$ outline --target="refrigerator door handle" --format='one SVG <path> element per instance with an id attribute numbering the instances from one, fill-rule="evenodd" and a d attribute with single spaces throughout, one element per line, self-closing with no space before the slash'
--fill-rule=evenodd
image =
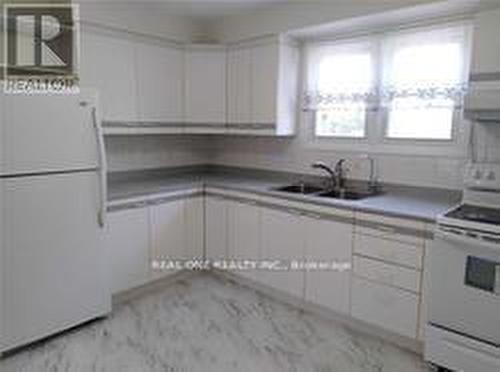
<path id="1" fill-rule="evenodd" d="M 99 188 L 100 192 L 99 199 L 99 203 L 98 222 L 100 227 L 104 228 L 106 221 L 107 197 L 107 165 L 105 148 L 104 137 L 102 126 L 98 116 L 97 108 L 94 106 L 92 109 L 92 117 L 96 138 L 97 150 L 99 166 L 98 168 L 99 178 Z"/>

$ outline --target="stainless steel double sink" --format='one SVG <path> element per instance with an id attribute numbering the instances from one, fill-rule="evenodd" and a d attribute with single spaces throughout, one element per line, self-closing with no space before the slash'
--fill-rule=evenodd
<path id="1" fill-rule="evenodd" d="M 298 183 L 295 184 L 272 188 L 273 191 L 284 192 L 286 193 L 321 197 L 346 200 L 359 200 L 379 195 L 382 193 L 379 189 L 375 190 L 363 190 L 352 187 L 348 187 L 340 189 L 334 189 L 334 190 L 307 183 Z"/>

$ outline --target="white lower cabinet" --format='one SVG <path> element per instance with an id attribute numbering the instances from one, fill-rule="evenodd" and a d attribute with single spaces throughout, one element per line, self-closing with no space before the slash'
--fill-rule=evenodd
<path id="1" fill-rule="evenodd" d="M 167 263 L 171 260 L 178 260 L 186 258 L 185 241 L 185 212 L 183 200 L 175 200 L 150 207 L 151 256 L 152 261 L 163 262 Z M 172 273 L 172 271 L 161 268 L 153 271 L 153 276 L 156 278 Z"/>
<path id="2" fill-rule="evenodd" d="M 233 201 L 227 201 L 228 229 L 228 256 L 230 260 L 234 260 L 243 266 L 239 268 L 237 274 L 253 279 L 258 279 L 258 274 L 252 266 L 253 262 L 257 262 L 261 255 L 260 248 L 261 208 L 255 205 Z M 245 263 L 246 260 L 252 263 Z"/>
<path id="3" fill-rule="evenodd" d="M 127 209 L 113 212 L 108 214 L 108 223 L 105 238 L 105 243 L 110 270 L 109 274 L 112 293 L 116 293 L 136 287 L 146 283 L 150 278 L 149 239 L 149 210 L 145 207 L 143 208 Z"/>
<path id="4" fill-rule="evenodd" d="M 205 199 L 205 250 L 206 248 L 205 257 L 209 260 L 218 260 L 228 258 L 227 245 L 227 201 L 221 197 L 213 196 L 207 196 Z"/>
<path id="5" fill-rule="evenodd" d="M 263 207 L 261 217 L 262 259 L 277 264 L 281 263 L 286 264 L 294 260 L 300 261 L 304 261 L 304 228 L 302 222 L 302 216 L 292 211 L 271 209 Z M 259 273 L 258 277 L 260 281 L 269 286 L 292 295 L 302 298 L 304 289 L 304 271 L 274 270 L 267 270 Z"/>
<path id="6" fill-rule="evenodd" d="M 151 281 L 178 272 L 167 267 L 155 267 L 156 264 L 163 265 L 162 261 L 168 264 L 170 260 L 182 260 L 199 259 L 203 257 L 204 236 L 203 215 L 203 196 L 197 196 L 165 201 L 160 204 L 153 202 L 139 202 L 140 207 L 116 210 L 109 213 L 108 224 L 106 232 L 106 247 L 108 254 L 108 265 L 110 273 L 113 294 L 137 287 Z"/>
<path id="7" fill-rule="evenodd" d="M 353 317 L 399 334 L 415 339 L 417 336 L 417 329 L 419 302 L 419 295 L 365 280 L 357 277 L 353 277 L 352 287 L 351 314 Z"/>
<path id="8" fill-rule="evenodd" d="M 311 264 L 318 263 L 328 263 L 351 264 L 352 256 L 353 227 L 352 223 L 337 222 L 319 217 L 304 217 L 303 224 L 305 231 L 304 233 L 306 241 L 306 261 Z M 305 295 L 307 301 L 325 306 L 337 312 L 347 314 L 349 313 L 350 285 L 351 273 L 349 267 L 345 271 L 333 270 L 312 270 L 306 271 L 306 288 Z"/>
<path id="9" fill-rule="evenodd" d="M 372 223 L 360 229 L 355 223 L 354 212 L 329 208 L 302 206 L 282 201 L 261 200 L 237 194 L 216 195 L 209 190 L 208 195 L 193 195 L 146 205 L 141 208 L 119 210 L 109 214 L 109 224 L 106 236 L 110 261 L 113 293 L 123 291 L 175 272 L 171 270 L 151 270 L 151 260 L 158 260 L 204 258 L 214 261 L 233 260 L 249 267 L 245 260 L 269 265 L 267 269 L 236 270 L 231 272 L 308 302 L 326 307 L 334 311 L 413 339 L 421 339 L 425 316 L 422 312 L 422 295 L 421 274 L 423 269 L 422 258 L 425 252 L 425 237 L 419 227 L 406 220 L 385 219 L 380 227 Z M 288 269 L 287 265 L 295 263 L 342 264 L 346 270 Z"/>
<path id="10" fill-rule="evenodd" d="M 194 259 L 198 260 L 203 258 L 204 252 L 204 200 L 203 196 L 194 197 L 185 199 L 185 203 L 184 207 L 185 213 L 184 212 L 185 220 L 185 251 L 184 258 L 188 259 Z"/>

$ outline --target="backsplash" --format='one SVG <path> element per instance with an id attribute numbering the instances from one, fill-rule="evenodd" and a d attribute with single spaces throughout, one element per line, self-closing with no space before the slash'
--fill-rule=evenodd
<path id="1" fill-rule="evenodd" d="M 155 168 L 185 166 L 203 164 L 207 163 L 211 153 L 207 139 L 199 136 L 182 136 L 128 136 L 106 137 L 107 158 L 109 171 L 120 171 Z"/>
<path id="2" fill-rule="evenodd" d="M 219 137 L 214 154 L 213 163 L 220 165 L 227 165 L 273 169 L 311 174 L 319 173 L 310 167 L 312 163 L 319 160 L 332 164 L 341 158 L 347 159 L 348 177 L 361 180 L 369 178 L 369 162 L 362 154 L 336 151 L 332 150 L 320 150 L 302 146 L 298 139 L 275 139 L 271 138 L 251 139 L 239 137 L 228 139 Z M 409 185 L 456 189 L 461 187 L 461 180 L 465 161 L 460 159 L 443 158 L 423 156 L 373 155 L 377 165 L 377 171 L 380 181 Z"/>
<path id="3" fill-rule="evenodd" d="M 110 171 L 116 171 L 209 164 L 255 168 L 312 174 L 319 174 L 309 166 L 315 161 L 321 160 L 331 164 L 343 157 L 348 159 L 349 177 L 356 179 L 367 179 L 369 174 L 368 160 L 359 153 L 317 149 L 304 145 L 299 135 L 295 138 L 277 138 L 206 136 L 127 136 L 107 138 L 106 143 Z M 383 182 L 453 189 L 462 189 L 462 177 L 466 159 L 431 156 L 423 156 L 384 154 L 372 155 L 376 160 L 378 177 Z M 477 127 L 479 161 L 487 161 L 500 162 L 500 126 Z"/>

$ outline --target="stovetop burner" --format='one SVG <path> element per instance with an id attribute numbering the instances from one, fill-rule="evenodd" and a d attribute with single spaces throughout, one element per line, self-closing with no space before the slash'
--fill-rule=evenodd
<path id="1" fill-rule="evenodd" d="M 468 205 L 463 205 L 446 214 L 445 217 L 481 223 L 496 225 L 500 225 L 500 209 L 495 209 L 476 206 Z"/>

